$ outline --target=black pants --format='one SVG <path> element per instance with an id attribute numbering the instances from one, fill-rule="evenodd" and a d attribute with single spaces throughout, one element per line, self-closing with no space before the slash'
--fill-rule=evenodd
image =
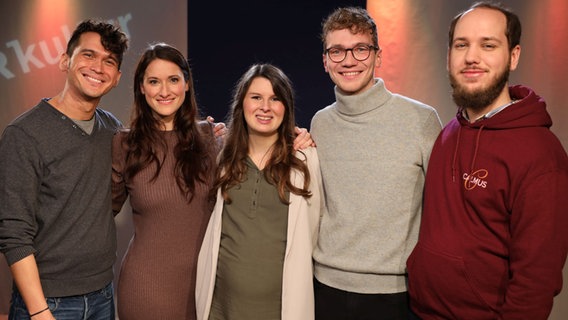
<path id="1" fill-rule="evenodd" d="M 408 293 L 406 292 L 390 294 L 364 294 L 344 291 L 339 289 L 333 288 L 321 283 L 314 278 L 315 306 L 315 316 L 316 320 L 406 320 L 411 319 L 409 310 Z"/>

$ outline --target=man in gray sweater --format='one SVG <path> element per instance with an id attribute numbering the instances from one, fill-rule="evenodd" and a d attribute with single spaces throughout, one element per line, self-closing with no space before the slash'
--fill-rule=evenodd
<path id="1" fill-rule="evenodd" d="M 409 310 L 406 282 L 406 261 L 417 240 L 421 211 L 424 179 L 431 148 L 441 128 L 441 122 L 435 109 L 417 101 L 388 91 L 382 79 L 373 77 L 375 70 L 380 67 L 381 57 L 376 26 L 369 14 L 363 8 L 339 8 L 324 20 L 322 35 L 324 48 L 323 64 L 335 85 L 336 102 L 315 113 L 311 125 L 311 132 L 317 145 L 325 192 L 326 205 L 321 222 L 318 243 L 314 252 L 316 319 L 407 319 Z"/>
<path id="2" fill-rule="evenodd" d="M 101 98 L 118 84 L 121 75 L 120 68 L 123 56 L 128 44 L 125 34 L 107 22 L 87 20 L 82 22 L 74 31 L 68 43 L 66 52 L 61 55 L 59 69 L 66 74 L 66 82 L 62 91 L 50 99 L 43 99 L 34 107 L 20 116 L 7 126 L 0 140 L 0 243 L 0 251 L 6 256 L 15 283 L 10 308 L 10 319 L 114 319 L 113 278 L 113 266 L 116 256 L 116 234 L 111 205 L 110 181 L 112 136 L 121 123 L 111 114 L 97 107 Z"/>

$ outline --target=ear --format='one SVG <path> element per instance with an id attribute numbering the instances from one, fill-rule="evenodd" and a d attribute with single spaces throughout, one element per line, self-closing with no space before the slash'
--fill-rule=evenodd
<path id="1" fill-rule="evenodd" d="M 121 78 L 121 76 L 122 74 L 120 70 L 119 70 L 116 76 L 116 79 L 115 79 L 113 87 L 117 87 Z"/>
<path id="2" fill-rule="evenodd" d="M 66 72 L 69 70 L 70 64 L 70 58 L 65 52 L 61 54 L 59 61 L 59 68 L 62 72 Z"/>
<path id="3" fill-rule="evenodd" d="M 511 62 L 510 63 L 510 71 L 514 71 L 517 67 L 520 57 L 521 52 L 521 48 L 520 45 L 516 45 L 511 51 L 510 58 Z"/>
<path id="4" fill-rule="evenodd" d="M 327 74 L 329 72 L 327 64 L 326 54 L 323 54 L 322 56 L 324 69 Z"/>
<path id="5" fill-rule="evenodd" d="M 446 67 L 446 71 L 448 71 L 449 73 L 450 67 L 450 59 L 451 55 L 451 51 L 450 47 L 447 51 Z"/>
<path id="6" fill-rule="evenodd" d="M 376 54 L 375 61 L 375 69 L 379 69 L 381 67 L 382 61 L 382 49 L 379 48 L 375 54 Z"/>

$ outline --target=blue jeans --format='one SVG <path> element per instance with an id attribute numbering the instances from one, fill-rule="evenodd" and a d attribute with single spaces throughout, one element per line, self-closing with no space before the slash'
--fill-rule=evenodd
<path id="1" fill-rule="evenodd" d="M 112 282 L 104 288 L 87 294 L 67 297 L 46 298 L 46 301 L 53 316 L 58 320 L 115 320 L 115 314 L 113 288 Z M 9 316 L 9 320 L 30 320 L 28 311 L 21 295 L 17 290 L 13 290 Z"/>

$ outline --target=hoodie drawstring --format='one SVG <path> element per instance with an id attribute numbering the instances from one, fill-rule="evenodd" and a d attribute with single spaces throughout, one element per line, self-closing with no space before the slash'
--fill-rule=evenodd
<path id="1" fill-rule="evenodd" d="M 452 182 L 455 182 L 455 176 L 457 157 L 458 152 L 461 138 L 462 126 L 459 126 L 455 148 L 453 157 L 451 171 L 452 169 Z M 470 173 L 474 171 L 476 158 L 478 152 L 481 133 L 485 126 L 483 124 L 479 129 L 476 138 L 474 153 L 473 154 L 470 169 Z"/>
<path id="2" fill-rule="evenodd" d="M 470 168 L 470 173 L 474 171 L 475 167 L 475 162 L 479 146 L 479 144 L 481 133 L 483 129 L 485 126 L 483 124 L 479 129 L 476 138 L 475 148 L 474 151 Z"/>
<path id="3" fill-rule="evenodd" d="M 457 139 L 453 157 L 451 170 L 452 172 L 452 182 L 455 182 L 455 170 L 457 155 L 461 138 L 461 133 L 462 127 L 460 124 L 458 131 Z"/>

